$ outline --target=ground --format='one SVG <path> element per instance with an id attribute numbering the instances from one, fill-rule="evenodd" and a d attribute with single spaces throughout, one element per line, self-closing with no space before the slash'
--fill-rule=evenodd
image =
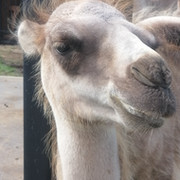
<path id="1" fill-rule="evenodd" d="M 18 45 L 0 45 L 0 75 L 5 75 L 18 76 L 22 76 L 23 70 L 22 68 L 23 64 L 23 55 L 22 51 Z"/>
<path id="2" fill-rule="evenodd" d="M 0 148 L 0 155 L 1 153 L 0 160 L 0 180 L 22 180 L 23 178 L 23 105 L 22 101 L 23 97 L 23 82 L 22 77 L 11 77 L 5 76 L 7 77 L 0 76 L 0 87 L 1 91 L 0 96 Z"/>
<path id="3" fill-rule="evenodd" d="M 23 65 L 22 56 L 22 52 L 18 46 L 4 46 L 0 45 L 0 93 L 0 151 L 0 180 L 23 180 L 23 77 L 13 77 L 16 76 L 22 76 L 22 63 Z"/>

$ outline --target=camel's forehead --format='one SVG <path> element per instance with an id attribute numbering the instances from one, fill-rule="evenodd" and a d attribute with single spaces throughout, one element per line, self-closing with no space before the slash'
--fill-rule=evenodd
<path id="1" fill-rule="evenodd" d="M 46 39 L 48 39 L 51 41 L 46 41 L 52 43 L 52 42 L 56 42 L 61 40 L 64 39 L 75 37 L 84 42 L 93 44 L 97 43 L 96 44 L 102 43 L 103 39 L 109 37 L 109 34 L 113 34 L 111 32 L 115 30 L 108 24 L 100 19 L 85 17 L 78 17 L 80 18 L 75 17 L 73 18 L 56 20 L 56 22 L 49 22 L 46 26 Z"/>
<path id="2" fill-rule="evenodd" d="M 123 14 L 119 11 L 113 7 L 101 2 L 91 1 L 71 1 L 73 2 L 68 2 L 61 5 L 53 12 L 50 18 L 50 19 L 57 18 L 69 18 L 77 16 L 80 17 L 87 16 L 94 16 L 105 20 L 106 21 L 112 21 L 113 18 L 125 18 Z"/>
<path id="3" fill-rule="evenodd" d="M 102 35 L 105 32 L 110 31 L 116 28 L 113 26 L 121 26 L 121 21 L 123 21 L 122 25 L 126 22 L 123 15 L 117 10 L 115 8 L 101 2 L 91 1 L 87 1 L 83 2 L 79 1 L 71 1 L 73 2 L 68 2 L 61 5 L 53 12 L 49 19 L 49 20 L 46 25 L 46 29 L 47 35 L 51 32 L 51 34 L 55 37 L 57 33 L 61 30 L 69 29 L 69 31 L 73 27 L 74 27 L 80 31 L 83 35 L 83 30 L 87 35 L 93 34 L 90 32 L 96 33 L 98 36 L 100 31 Z"/>

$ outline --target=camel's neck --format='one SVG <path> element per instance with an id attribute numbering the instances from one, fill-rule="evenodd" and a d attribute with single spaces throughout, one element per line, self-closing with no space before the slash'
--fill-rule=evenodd
<path id="1" fill-rule="evenodd" d="M 64 122 L 59 120 L 57 124 L 57 138 L 59 154 L 60 154 L 62 175 L 64 180 L 120 180 L 120 172 L 119 163 L 118 152 L 115 127 L 112 125 L 105 125 L 99 124 L 85 125 L 74 123 Z"/>

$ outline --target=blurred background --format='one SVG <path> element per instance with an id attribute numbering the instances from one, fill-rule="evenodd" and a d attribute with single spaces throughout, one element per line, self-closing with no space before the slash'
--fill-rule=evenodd
<path id="1" fill-rule="evenodd" d="M 20 12 L 20 0 L 0 0 L 0 163 L 0 180 L 23 180 L 23 80 L 22 76 L 23 72 L 23 55 L 21 50 L 16 41 L 16 38 L 9 31 L 16 32 L 15 25 L 17 24 L 16 19 Z"/>
<path id="2" fill-rule="evenodd" d="M 0 75 L 5 75 L 22 76 L 22 65 L 23 60 L 22 53 L 18 45 L 17 44 L 16 39 L 11 32 L 13 33 L 17 32 L 15 28 L 17 24 L 18 17 L 20 13 L 20 0 L 1 0 L 0 3 Z"/>

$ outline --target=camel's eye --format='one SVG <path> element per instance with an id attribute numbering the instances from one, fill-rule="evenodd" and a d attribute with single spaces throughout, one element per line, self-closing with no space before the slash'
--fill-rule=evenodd
<path id="1" fill-rule="evenodd" d="M 63 43 L 59 44 L 56 48 L 56 51 L 61 55 L 63 56 L 67 54 L 65 53 L 67 53 L 72 50 L 70 46 L 69 45 L 65 43 Z"/>

